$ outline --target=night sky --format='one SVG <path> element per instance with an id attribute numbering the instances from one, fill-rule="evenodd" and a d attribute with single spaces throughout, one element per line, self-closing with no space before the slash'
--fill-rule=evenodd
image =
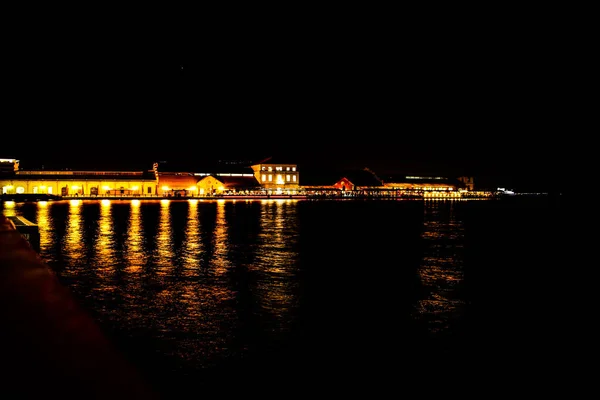
<path id="1" fill-rule="evenodd" d="M 23 169 L 44 165 L 76 168 L 92 165 L 151 165 L 154 160 L 191 160 L 203 158 L 248 158 L 255 160 L 271 155 L 285 158 L 302 166 L 368 167 L 380 173 L 467 174 L 507 185 L 549 187 L 560 173 L 558 136 L 566 131 L 571 117 L 560 105 L 568 88 L 560 76 L 564 68 L 567 45 L 559 32 L 530 9 L 518 14 L 483 9 L 479 15 L 421 9 L 421 13 L 384 13 L 373 15 L 320 14 L 309 20 L 284 18 L 238 24 L 239 20 L 222 20 L 223 24 L 188 26 L 175 30 L 118 30 L 81 21 L 77 28 L 59 28 L 20 36 L 5 49 L 5 59 L 11 60 L 5 69 L 4 94 L 7 99 L 0 157 L 20 158 Z"/>

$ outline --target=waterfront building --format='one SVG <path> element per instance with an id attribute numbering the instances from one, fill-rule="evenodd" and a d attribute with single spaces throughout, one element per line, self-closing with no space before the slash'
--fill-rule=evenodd
<path id="1" fill-rule="evenodd" d="M 287 162 L 280 162 L 272 157 L 266 159 L 252 165 L 251 165 L 255 178 L 264 189 L 278 191 L 297 190 L 300 186 L 299 172 L 296 164 L 294 164 Z"/>
<path id="2" fill-rule="evenodd" d="M 201 196 L 213 196 L 228 193 L 246 192 L 251 191 L 255 192 L 261 189 L 250 166 L 242 163 L 206 163 L 201 166 L 191 166 L 174 163 L 161 162 L 155 163 L 153 168 L 155 172 L 158 185 L 158 196 L 173 196 L 177 197 L 186 196 L 190 197 Z"/>
<path id="3" fill-rule="evenodd" d="M 8 176 L 14 175 L 15 171 L 19 170 L 19 160 L 6 158 L 0 158 L 0 177 L 10 175 Z"/>
<path id="4" fill-rule="evenodd" d="M 258 162 L 246 161 L 213 162 L 202 160 L 203 165 L 185 164 L 174 162 L 155 162 L 151 170 L 119 171 L 64 170 L 20 170 L 18 159 L 0 159 L 0 186 L 2 194 L 11 195 L 19 194 L 46 195 L 65 197 L 92 197 L 97 196 L 120 197 L 197 197 L 231 195 L 317 195 L 355 197 L 362 196 L 420 197 L 463 197 L 475 193 L 473 177 L 463 176 L 456 179 L 439 176 L 405 175 L 393 175 L 379 176 L 369 168 L 341 171 L 319 169 L 305 170 L 301 186 L 297 164 L 271 157 Z"/>
<path id="5" fill-rule="evenodd" d="M 467 187 L 463 181 L 446 177 L 438 176 L 406 175 L 393 175 L 384 177 L 384 187 L 395 190 L 399 193 L 416 193 L 425 197 L 462 197 L 462 192 L 466 191 Z M 473 178 L 464 177 L 473 185 Z"/>
<path id="6" fill-rule="evenodd" d="M 3 194 L 45 194 L 65 196 L 151 196 L 156 194 L 156 179 L 150 171 L 84 171 L 62 170 L 57 171 L 43 170 L 31 170 L 23 171 L 19 170 L 13 176 L 0 177 L 0 185 Z"/>

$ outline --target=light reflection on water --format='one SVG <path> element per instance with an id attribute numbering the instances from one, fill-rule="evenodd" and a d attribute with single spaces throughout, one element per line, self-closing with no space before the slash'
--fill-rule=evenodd
<path id="1" fill-rule="evenodd" d="M 67 230 L 63 244 L 62 252 L 65 257 L 67 262 L 74 265 L 79 264 L 79 261 L 84 257 L 83 250 L 83 237 L 82 208 L 81 200 L 71 200 L 69 203 L 69 213 L 67 221 Z"/>
<path id="2" fill-rule="evenodd" d="M 463 221 L 456 215 L 456 203 L 452 201 L 438 200 L 425 201 L 424 210 L 423 231 L 422 235 L 424 250 L 421 265 L 418 271 L 424 293 L 416 306 L 417 318 L 427 322 L 428 330 L 432 333 L 442 333 L 451 329 L 451 323 L 459 318 L 464 309 L 464 300 L 457 294 L 457 290 L 463 282 L 464 278 L 463 266 L 464 228 Z"/>
<path id="3" fill-rule="evenodd" d="M 413 317 L 426 325 L 432 336 L 451 330 L 453 321 L 463 313 L 464 301 L 457 290 L 463 280 L 462 258 L 464 227 L 451 202 L 424 202 L 422 227 L 419 212 L 416 218 L 402 218 L 413 211 L 415 203 L 397 202 L 399 209 L 411 206 L 397 216 L 397 240 L 418 236 L 420 227 L 424 253 L 420 263 L 410 261 L 418 250 L 389 238 L 389 228 L 394 223 L 376 203 L 356 203 L 356 207 L 288 200 L 228 201 L 166 200 L 151 201 L 83 201 L 4 205 L 4 215 L 23 214 L 38 223 L 42 256 L 104 327 L 116 336 L 133 357 L 181 374 L 223 366 L 231 359 L 243 359 L 285 340 L 299 324 L 302 302 L 311 294 L 311 311 L 327 316 L 328 324 L 314 323 L 315 330 L 333 328 L 349 314 L 348 325 L 365 335 L 364 349 L 375 344 L 380 315 L 389 317 L 404 309 L 415 310 Z M 415 274 L 419 276 L 422 290 L 418 299 L 405 293 L 412 286 L 404 283 Z M 301 248 L 314 292 L 307 294 L 299 253 Z M 380 296 L 375 288 L 380 281 L 390 283 L 382 286 L 394 295 Z M 357 306 L 367 317 L 354 317 L 353 308 L 344 305 Z M 400 265 L 402 273 L 395 277 L 389 265 Z M 337 341 L 338 331 L 324 334 Z M 305 232 L 302 248 L 300 232 Z M 412 302 L 407 306 L 393 302 Z"/>
<path id="4" fill-rule="evenodd" d="M 40 252 L 42 256 L 48 252 L 55 240 L 54 229 L 53 231 L 49 213 L 50 207 L 48 202 L 44 201 L 37 202 L 36 219 L 38 225 L 38 229 L 40 236 Z"/>
<path id="5" fill-rule="evenodd" d="M 138 200 L 132 200 L 130 207 L 129 221 L 127 231 L 127 239 L 125 243 L 124 253 L 124 257 L 126 261 L 126 271 L 131 274 L 139 275 L 147 261 L 147 255 L 145 251 L 145 244 L 141 218 L 140 201 Z"/>
<path id="6" fill-rule="evenodd" d="M 17 215 L 16 210 L 16 203 L 13 201 L 6 201 L 4 202 L 3 203 L 3 215 L 7 216 L 8 217 Z"/>
<path id="7" fill-rule="evenodd" d="M 156 267 L 156 273 L 163 276 L 169 274 L 175 255 L 173 252 L 172 234 L 170 208 L 171 203 L 170 200 L 161 200 L 160 205 L 160 218 L 158 226 L 158 231 L 156 237 L 157 242 L 154 257 L 153 263 Z"/>
<path id="8" fill-rule="evenodd" d="M 256 286 L 261 312 L 265 321 L 269 321 L 268 330 L 272 332 L 287 331 L 293 321 L 293 311 L 297 305 L 298 298 L 294 294 L 299 282 L 296 276 L 297 272 L 297 254 L 295 250 L 298 245 L 297 208 L 288 200 L 278 200 L 268 202 L 261 207 L 259 240 L 263 243 L 261 251 L 257 253 L 254 263 L 249 266 L 249 270 L 256 274 Z"/>

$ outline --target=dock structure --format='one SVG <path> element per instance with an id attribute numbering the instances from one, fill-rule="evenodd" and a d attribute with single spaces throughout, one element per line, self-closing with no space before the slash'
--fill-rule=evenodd
<path id="1" fill-rule="evenodd" d="M 21 216 L 8 216 L 9 221 L 13 224 L 16 230 L 30 243 L 34 250 L 39 251 L 40 242 L 40 238 L 38 225 L 28 220 Z"/>
<path id="2" fill-rule="evenodd" d="M 17 227 L 32 226 L 17 218 L 18 226 L 12 219 L 0 214 L 0 319 L 3 327 L 0 331 L 0 351 L 4 365 L 2 393 L 9 398 L 32 398 L 45 397 L 68 398 L 121 398 L 150 400 L 158 397 L 141 375 L 117 350 L 93 319 L 76 301 L 67 287 L 63 286 L 53 272 L 43 261 Z"/>

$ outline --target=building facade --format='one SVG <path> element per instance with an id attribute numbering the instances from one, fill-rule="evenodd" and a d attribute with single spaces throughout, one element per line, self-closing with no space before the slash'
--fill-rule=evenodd
<path id="1" fill-rule="evenodd" d="M 261 187 L 265 189 L 278 191 L 297 190 L 300 186 L 299 172 L 296 164 L 284 163 L 277 163 L 272 157 L 251 166 L 256 179 Z"/>
<path id="2" fill-rule="evenodd" d="M 157 194 L 157 183 L 153 174 L 140 171 L 53 171 L 43 170 L 35 171 L 16 171 L 12 176 L 0 177 L 0 186 L 3 194 L 48 194 L 62 196 L 152 196 Z"/>

